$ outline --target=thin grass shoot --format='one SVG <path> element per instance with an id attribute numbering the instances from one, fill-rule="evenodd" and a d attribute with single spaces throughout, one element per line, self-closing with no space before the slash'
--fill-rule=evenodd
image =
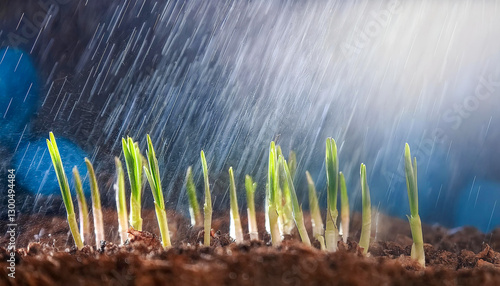
<path id="1" fill-rule="evenodd" d="M 67 218 L 71 233 L 75 242 L 76 246 L 79 250 L 83 248 L 83 242 L 79 233 L 78 226 L 75 215 L 73 202 L 71 196 L 70 189 L 67 177 L 64 170 L 63 165 L 59 151 L 57 146 L 56 139 L 51 131 L 49 135 L 50 140 L 47 138 L 47 144 L 51 158 L 56 174 L 60 188 L 67 214 Z"/>
<path id="2" fill-rule="evenodd" d="M 162 245 L 164 248 L 171 247 L 171 243 L 169 231 L 168 226 L 168 221 L 165 206 L 162 188 L 161 184 L 161 180 L 157 158 L 154 149 L 151 138 L 148 133 L 147 138 L 147 144 L 148 148 L 147 151 L 148 167 L 144 166 L 144 173 L 145 173 L 151 189 L 154 199 L 155 210 L 160 231 Z"/>
<path id="3" fill-rule="evenodd" d="M 91 191 L 92 206 L 92 210 L 94 221 L 94 230 L 95 234 L 96 248 L 100 248 L 101 242 L 105 240 L 104 235 L 104 229 L 102 212 L 100 194 L 98 186 L 97 180 L 93 166 L 89 159 L 85 157 L 85 161 L 89 175 Z"/>
<path id="4" fill-rule="evenodd" d="M 128 236 L 128 225 L 126 201 L 125 188 L 125 179 L 124 172 L 121 161 L 118 157 L 115 157 L 116 175 L 116 181 L 113 186 L 115 191 L 116 197 L 116 202 L 118 218 L 118 230 L 120 235 L 120 239 L 121 245 L 125 244 Z"/>

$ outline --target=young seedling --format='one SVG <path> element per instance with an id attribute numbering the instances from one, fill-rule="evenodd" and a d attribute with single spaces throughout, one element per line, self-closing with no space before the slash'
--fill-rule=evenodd
<path id="1" fill-rule="evenodd" d="M 188 197 L 189 205 L 189 209 L 191 220 L 191 222 L 192 226 L 196 226 L 199 227 L 203 225 L 203 217 L 202 217 L 198 202 L 196 193 L 196 189 L 193 178 L 192 172 L 192 168 L 190 165 L 187 170 L 186 177 L 186 189 Z"/>
<path id="2" fill-rule="evenodd" d="M 283 184 L 286 188 L 290 190 L 291 202 L 293 213 L 293 217 L 300 236 L 303 243 L 310 246 L 311 244 L 307 231 L 305 227 L 302 209 L 298 202 L 298 200 L 293 183 L 293 180 L 291 175 L 286 161 L 282 155 L 280 155 L 279 158 L 280 175 L 282 178 Z"/>
<path id="3" fill-rule="evenodd" d="M 236 243 L 240 243 L 243 242 L 243 232 L 242 230 L 237 199 L 236 188 L 234 177 L 233 168 L 231 167 L 229 168 L 230 188 L 230 235 L 235 238 Z"/>
<path id="4" fill-rule="evenodd" d="M 131 188 L 130 209 L 130 225 L 134 230 L 142 231 L 141 205 L 142 187 L 143 154 L 141 154 L 137 142 L 136 144 L 130 136 L 126 139 L 122 138 L 122 145 L 130 184 Z"/>
<path id="5" fill-rule="evenodd" d="M 318 237 L 323 236 L 323 222 L 321 216 L 315 185 L 310 173 L 306 170 L 306 177 L 308 182 L 309 192 L 309 204 L 311 219 L 312 226 L 313 236 L 314 237 L 319 240 Z"/>
<path id="6" fill-rule="evenodd" d="M 147 136 L 148 151 L 147 153 L 148 163 L 148 167 L 144 166 L 143 168 L 150 186 L 154 199 L 155 210 L 160 231 L 162 239 L 162 246 L 166 248 L 171 246 L 170 233 L 169 235 L 168 223 L 163 194 L 161 184 L 161 180 L 159 170 L 158 163 L 153 146 L 149 133 Z"/>
<path id="7" fill-rule="evenodd" d="M 102 214 L 101 205 L 100 194 L 96 177 L 92 164 L 87 157 L 85 161 L 89 175 L 91 189 L 92 207 L 94 222 L 95 239 L 96 243 L 96 248 L 100 248 L 101 242 L 105 240 L 104 237 L 104 233 L 103 218 Z"/>
<path id="8" fill-rule="evenodd" d="M 345 178 L 342 172 L 339 173 L 340 183 L 341 207 L 341 222 L 342 236 L 344 243 L 347 243 L 347 241 L 349 233 L 350 213 L 349 204 L 346 185 Z"/>
<path id="9" fill-rule="evenodd" d="M 208 173 L 208 169 L 206 159 L 203 150 L 201 152 L 201 158 L 203 170 L 205 190 L 204 216 L 204 246 L 210 246 L 211 231 L 212 211 L 212 204 L 210 191 Z"/>
<path id="10" fill-rule="evenodd" d="M 115 184 L 113 185 L 116 195 L 116 203 L 117 207 L 119 231 L 121 243 L 121 245 L 125 244 L 128 234 L 127 208 L 126 207 L 125 184 L 125 179 L 124 172 L 121 161 L 118 157 L 115 157 L 116 172 L 117 176 Z"/>
<path id="11" fill-rule="evenodd" d="M 405 168 L 407 188 L 410 208 L 411 215 L 408 217 L 410 225 L 413 241 L 411 252 L 411 257 L 424 267 L 425 267 L 425 256 L 423 244 L 423 236 L 422 231 L 421 222 L 418 211 L 418 197 L 417 174 L 417 166 L 416 157 L 414 157 L 412 165 L 411 157 L 410 148 L 406 142 L 405 149 Z"/>
<path id="12" fill-rule="evenodd" d="M 291 203 L 290 192 L 287 186 L 280 184 L 278 176 L 278 183 L 277 201 L 279 202 L 276 207 L 277 207 L 277 211 L 279 215 L 279 219 L 278 220 L 280 228 L 280 232 L 283 234 L 290 234 L 293 229 L 294 225 L 292 208 Z M 276 159 L 283 155 L 280 145 L 276 145 Z M 279 177 L 279 167 L 280 166 L 276 165 L 277 171 Z"/>
<path id="13" fill-rule="evenodd" d="M 363 253 L 367 255 L 370 242 L 371 230 L 371 204 L 369 188 L 367 183 L 366 172 L 366 166 L 363 164 L 361 164 L 360 171 L 361 182 L 362 194 L 362 227 L 360 239 L 359 246 L 363 248 Z"/>
<path id="14" fill-rule="evenodd" d="M 256 217 L 255 206 L 255 202 L 254 197 L 257 185 L 257 183 L 254 183 L 251 176 L 247 175 L 246 174 L 245 180 L 245 184 L 247 199 L 247 206 L 248 222 L 248 226 L 249 230 L 250 240 L 258 240 L 258 231 Z"/>
<path id="15" fill-rule="evenodd" d="M 337 149 L 335 141 L 331 138 L 327 138 L 326 143 L 326 159 L 325 159 L 327 179 L 327 211 L 326 222 L 325 237 L 326 247 L 328 251 L 336 251 L 337 249 L 338 235 L 337 220 L 338 216 L 337 205 L 338 176 L 339 171 L 337 155 Z"/>
<path id="16" fill-rule="evenodd" d="M 80 176 L 78 170 L 76 166 L 72 169 L 75 185 L 79 210 L 80 233 L 82 242 L 84 243 L 89 240 L 90 232 L 90 228 L 88 208 L 82 185 Z"/>
<path id="17" fill-rule="evenodd" d="M 278 172 L 277 165 L 276 148 L 273 140 L 270 145 L 269 155 L 268 178 L 268 211 L 267 216 L 268 214 L 269 225 L 271 233 L 271 240 L 273 246 L 279 246 L 281 243 L 281 235 L 278 222 L 278 217 L 279 217 L 277 205 L 281 203 L 279 199 L 278 180 Z"/>
<path id="18" fill-rule="evenodd" d="M 47 144 L 51 158 L 56 174 L 67 213 L 67 218 L 70 229 L 76 246 L 79 250 L 83 248 L 83 243 L 80 235 L 78 230 L 78 226 L 75 215 L 74 210 L 73 202 L 71 196 L 68 180 L 65 173 L 62 162 L 61 157 L 57 146 L 56 139 L 51 131 L 49 135 L 50 140 L 47 138 Z"/>

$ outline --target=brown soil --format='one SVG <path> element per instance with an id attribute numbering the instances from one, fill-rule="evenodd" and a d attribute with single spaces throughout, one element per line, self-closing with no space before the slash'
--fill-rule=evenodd
<path id="1" fill-rule="evenodd" d="M 431 285 L 500 285 L 500 228 L 487 235 L 470 228 L 451 231 L 441 227 L 424 226 L 426 268 L 422 268 L 410 259 L 411 239 L 408 222 L 380 215 L 373 225 L 373 241 L 370 246 L 368 257 L 363 256 L 356 242 L 359 236 L 360 224 L 360 214 L 354 214 L 351 226 L 352 232 L 347 244 L 339 242 L 339 252 L 327 253 L 300 243 L 296 234 L 285 237 L 282 246 L 276 248 L 269 246 L 269 236 L 260 231 L 262 240 L 235 244 L 227 234 L 228 228 L 227 218 L 214 217 L 211 247 L 200 246 L 204 231 L 200 228 L 190 228 L 187 220 L 169 213 L 170 228 L 174 247 L 163 251 L 157 236 L 152 233 L 158 233 L 154 212 L 144 212 L 144 229 L 152 232 L 130 231 L 128 244 L 119 247 L 113 243 L 118 241 L 116 214 L 111 211 L 105 211 L 106 238 L 110 240 L 96 248 L 91 237 L 89 245 L 80 251 L 75 250 L 65 219 L 60 217 L 22 216 L 18 218 L 18 239 L 16 257 L 16 279 L 8 278 L 7 261 L 9 253 L 4 248 L 0 248 L 0 285 L 205 285 Z M 264 226 L 264 217 L 259 213 L 258 220 L 259 226 Z M 0 245 L 6 245 L 7 235 L 0 238 Z M 246 220 L 242 216 L 244 229 Z"/>

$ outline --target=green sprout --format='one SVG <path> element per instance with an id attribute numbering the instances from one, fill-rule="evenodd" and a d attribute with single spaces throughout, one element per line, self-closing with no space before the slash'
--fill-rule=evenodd
<path id="1" fill-rule="evenodd" d="M 349 234 L 350 213 L 349 204 L 346 185 L 345 178 L 342 172 L 339 173 L 340 183 L 341 207 L 341 223 L 342 235 L 344 243 L 347 243 L 347 241 Z"/>
<path id="2" fill-rule="evenodd" d="M 293 180 L 291 175 L 286 161 L 282 155 L 280 155 L 279 160 L 280 174 L 282 178 L 283 184 L 289 191 L 290 189 L 291 202 L 293 213 L 293 217 L 300 236 L 303 243 L 310 246 L 311 244 L 307 231 L 305 227 L 302 209 L 299 204 L 298 200 L 293 183 Z"/>
<path id="3" fill-rule="evenodd" d="M 414 157 L 412 165 L 411 157 L 410 148 L 406 142 L 405 149 L 405 168 L 407 188 L 410 208 L 411 215 L 408 217 L 410 225 L 413 241 L 411 252 L 411 257 L 424 267 L 425 267 L 425 256 L 423 244 L 423 236 L 422 232 L 421 221 L 418 212 L 418 196 L 417 173 L 417 164 L 416 157 Z"/>
<path id="4" fill-rule="evenodd" d="M 143 157 L 140 151 L 137 143 L 135 143 L 131 137 L 127 137 L 127 139 L 122 138 L 122 145 L 130 184 L 131 188 L 130 209 L 130 225 L 134 230 L 142 231 L 141 205 L 142 187 L 142 175 Z"/>
<path id="5" fill-rule="evenodd" d="M 79 250 L 83 248 L 83 242 L 78 230 L 78 226 L 75 215 L 74 210 L 73 202 L 71 196 L 68 180 L 65 173 L 62 162 L 61 157 L 57 146 L 56 139 L 51 131 L 49 135 L 50 140 L 47 138 L 47 144 L 51 158 L 56 174 L 67 213 L 67 218 L 70 229 L 76 246 Z"/>
<path id="6" fill-rule="evenodd" d="M 203 150 L 201 152 L 201 158 L 203 170 L 205 190 L 204 216 L 204 246 L 210 246 L 211 231 L 212 211 L 212 204 L 210 190 L 208 174 L 208 169 L 206 159 Z"/>
<path id="7" fill-rule="evenodd" d="M 196 189 L 193 178 L 192 172 L 192 168 L 190 165 L 187 170 L 186 177 L 186 189 L 188 197 L 189 205 L 189 209 L 191 220 L 191 224 L 194 226 L 201 226 L 203 223 L 203 217 L 202 217 L 198 202 L 196 193 Z"/>
<path id="8" fill-rule="evenodd" d="M 371 204 L 369 187 L 368 187 L 366 175 L 366 166 L 362 163 L 360 167 L 360 171 L 362 194 L 362 227 L 360 239 L 359 246 L 363 248 L 363 253 L 367 254 L 370 242 L 371 230 Z"/>
<path id="9" fill-rule="evenodd" d="M 76 165 L 72 170 L 75 183 L 76 192 L 77 196 L 77 201 L 79 209 L 79 213 L 80 231 L 81 239 L 83 243 L 89 240 L 90 232 L 90 228 L 88 208 L 82 185 L 80 176 Z"/>
<path id="10" fill-rule="evenodd" d="M 100 194 L 96 177 L 94 169 L 91 163 L 88 158 L 85 158 L 85 161 L 89 175 L 90 180 L 91 192 L 92 203 L 92 207 L 94 222 L 94 229 L 95 233 L 96 247 L 99 248 L 102 240 L 104 242 L 104 233 L 103 218 L 102 214 L 101 205 Z"/>
<path id="11" fill-rule="evenodd" d="M 291 203 L 290 191 L 289 191 L 288 187 L 278 181 L 277 201 L 282 203 L 277 204 L 277 209 L 279 216 L 279 223 L 282 234 L 290 234 L 294 227 L 293 214 Z M 276 147 L 276 159 L 283 155 L 281 147 L 278 144 Z M 276 166 L 278 172 L 279 177 L 279 166 Z"/>
<path id="12" fill-rule="evenodd" d="M 308 184 L 309 190 L 309 204 L 311 219 L 312 226 L 313 236 L 314 237 L 319 240 L 318 237 L 323 236 L 323 223 L 320 211 L 318 199 L 316 190 L 314 182 L 309 172 L 306 170 L 306 176 Z"/>
<path id="13" fill-rule="evenodd" d="M 337 207 L 338 174 L 339 173 L 338 169 L 337 148 L 335 141 L 331 138 L 327 138 L 326 143 L 326 159 L 325 159 L 327 179 L 327 209 L 326 224 L 325 237 L 326 247 L 328 251 L 336 251 L 337 249 L 338 234 L 337 221 L 338 214 Z"/>
<path id="14" fill-rule="evenodd" d="M 243 232 L 242 230 L 237 199 L 236 187 L 234 177 L 233 168 L 231 167 L 229 168 L 230 188 L 230 219 L 231 223 L 230 224 L 230 235 L 235 238 L 236 243 L 240 243 L 243 242 Z"/>
<path id="15" fill-rule="evenodd" d="M 268 178 L 268 203 L 267 201 L 268 212 L 267 212 L 269 224 L 271 234 L 272 246 L 279 246 L 281 243 L 281 235 L 278 222 L 278 205 L 281 203 L 279 198 L 278 181 L 278 172 L 277 163 L 276 148 L 273 140 L 270 145 L 269 155 Z"/>
<path id="16" fill-rule="evenodd" d="M 122 246 L 126 242 L 127 238 L 128 229 L 127 212 L 126 204 L 125 187 L 125 179 L 124 172 L 121 161 L 118 157 L 115 157 L 115 161 L 117 177 L 114 187 L 116 195 L 116 201 L 118 217 L 119 231 Z"/>
<path id="17" fill-rule="evenodd" d="M 160 175 L 159 170 L 158 163 L 153 146 L 149 133 L 147 136 L 148 151 L 147 153 L 148 163 L 148 167 L 144 166 L 143 168 L 150 186 L 154 199 L 155 210 L 160 231 L 162 239 L 162 246 L 166 248 L 171 246 L 170 236 L 168 227 L 168 223 L 161 183 Z"/>
<path id="18" fill-rule="evenodd" d="M 249 230 L 250 240 L 258 240 L 258 232 L 256 216 L 255 207 L 255 202 L 254 197 L 257 185 L 257 183 L 254 183 L 251 176 L 247 175 L 246 174 L 245 180 L 245 184 L 247 199 L 247 206 L 248 222 L 248 226 Z"/>

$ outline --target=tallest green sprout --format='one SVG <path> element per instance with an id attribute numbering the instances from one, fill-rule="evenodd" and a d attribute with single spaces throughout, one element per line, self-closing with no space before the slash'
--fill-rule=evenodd
<path id="1" fill-rule="evenodd" d="M 411 251 L 411 257 L 419 262 L 423 266 L 425 267 L 425 255 L 423 245 L 423 236 L 422 232 L 421 221 L 418 212 L 418 197 L 417 174 L 417 163 L 415 157 L 412 164 L 410 149 L 409 144 L 405 144 L 405 167 L 406 179 L 410 209 L 411 215 L 408 217 L 410 225 L 412 235 L 413 239 L 413 243 Z"/>
<path id="2" fill-rule="evenodd" d="M 272 244 L 274 246 L 279 246 L 281 243 L 281 235 L 278 222 L 279 215 L 278 212 L 278 204 L 280 203 L 280 199 L 278 187 L 278 171 L 276 147 L 273 140 L 270 145 L 269 155 L 268 176 L 267 195 L 268 193 L 267 201 L 267 214 L 270 228 Z"/>
<path id="3" fill-rule="evenodd" d="M 78 226 L 74 210 L 73 202 L 71 196 L 69 185 L 63 166 L 61 158 L 56 142 L 56 140 L 52 132 L 49 133 L 50 140 L 47 140 L 47 144 L 60 187 L 65 207 L 66 207 L 68 223 L 73 237 L 77 248 L 82 250 L 83 246 L 83 243 L 80 235 L 78 230 Z"/>
<path id="4" fill-rule="evenodd" d="M 337 155 L 337 146 L 333 138 L 327 138 L 326 143 L 326 159 L 325 159 L 327 179 L 327 214 L 326 219 L 325 240 L 327 251 L 336 251 L 337 249 L 338 234 L 337 221 L 338 216 L 337 203 L 338 178 L 339 170 Z"/>

